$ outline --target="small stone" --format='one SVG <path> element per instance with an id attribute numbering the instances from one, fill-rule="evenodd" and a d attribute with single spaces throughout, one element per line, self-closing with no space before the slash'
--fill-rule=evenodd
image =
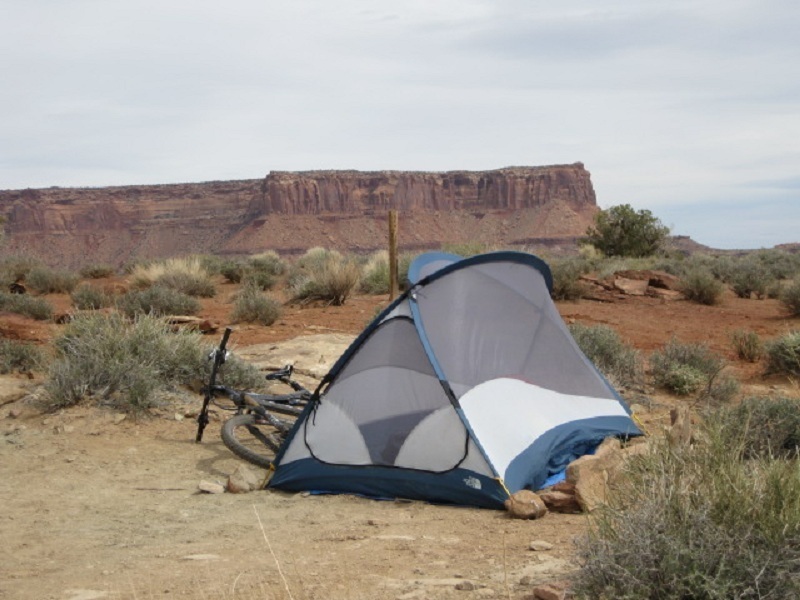
<path id="1" fill-rule="evenodd" d="M 530 543 L 529 549 L 533 551 L 539 552 L 552 550 L 554 547 L 554 545 L 548 542 L 541 540 L 535 540 Z"/>
<path id="2" fill-rule="evenodd" d="M 245 465 L 239 465 L 228 477 L 226 488 L 229 493 L 247 493 L 255 490 L 259 488 L 261 484 L 261 480 L 250 468 Z"/>
<path id="3" fill-rule="evenodd" d="M 455 585 L 455 589 L 461 591 L 474 591 L 476 588 L 475 584 L 470 581 L 466 580 Z"/>
<path id="4" fill-rule="evenodd" d="M 126 415 L 124 414 L 115 414 L 113 418 L 113 422 L 116 426 L 117 425 L 121 423 L 126 419 Z"/>
<path id="5" fill-rule="evenodd" d="M 198 489 L 202 492 L 212 494 L 220 494 L 225 492 L 225 487 L 220 484 L 215 482 L 211 482 L 203 480 L 198 485 Z"/>
<path id="6" fill-rule="evenodd" d="M 18 418 L 23 414 L 23 410 L 21 408 L 17 407 L 12 407 L 9 411 L 7 415 L 7 418 L 13 419 L 17 419 Z"/>
<path id="7" fill-rule="evenodd" d="M 179 422 L 184 420 L 184 415 L 179 413 L 175 413 L 174 416 L 174 420 Z"/>
<path id="8" fill-rule="evenodd" d="M 551 584 L 547 584 L 534 588 L 533 595 L 536 600 L 564 600 L 566 596 L 566 590 L 558 586 Z"/>

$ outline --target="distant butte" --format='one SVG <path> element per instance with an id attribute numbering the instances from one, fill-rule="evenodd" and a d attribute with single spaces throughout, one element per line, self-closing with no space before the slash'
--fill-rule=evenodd
<path id="1" fill-rule="evenodd" d="M 298 254 L 315 245 L 362 253 L 385 247 L 387 236 L 386 214 L 391 208 L 400 212 L 399 243 L 405 249 L 439 248 L 441 244 L 475 241 L 494 246 L 571 244 L 585 232 L 598 208 L 589 173 L 581 163 L 535 167 L 512 167 L 488 171 L 411 172 L 407 171 L 331 171 L 271 172 L 264 179 L 197 183 L 89 188 L 50 188 L 0 191 L 0 214 L 5 216 L 7 251 L 29 253 L 52 265 L 75 267 L 90 263 L 105 263 L 117 266 L 135 260 L 197 253 L 230 255 L 255 253 L 270 249 L 286 254 Z"/>

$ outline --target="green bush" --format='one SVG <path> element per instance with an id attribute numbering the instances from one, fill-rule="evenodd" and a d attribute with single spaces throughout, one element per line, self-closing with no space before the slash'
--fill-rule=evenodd
<path id="1" fill-rule="evenodd" d="M 171 288 L 163 287 L 159 285 L 142 290 L 132 290 L 121 296 L 117 302 L 117 308 L 129 317 L 142 314 L 165 315 L 193 315 L 200 311 L 200 303 L 194 298 Z"/>
<path id="2" fill-rule="evenodd" d="M 638 351 L 624 343 L 618 333 L 606 325 L 589 326 L 580 324 L 569 325 L 570 332 L 578 345 L 584 353 L 607 378 L 617 387 L 634 388 L 640 387 L 643 382 L 643 370 L 641 356 Z"/>
<path id="3" fill-rule="evenodd" d="M 683 600 L 770 599 L 787 600 L 800 598 L 800 470 L 795 462 L 770 458 L 742 461 L 742 442 L 726 433 L 718 418 L 711 417 L 696 444 L 680 446 L 654 443 L 650 453 L 629 461 L 625 479 L 613 492 L 610 508 L 593 512 L 590 533 L 578 541 L 579 569 L 571 579 L 574 595 L 578 600 Z"/>
<path id="4" fill-rule="evenodd" d="M 154 285 L 173 289 L 189 296 L 195 297 L 210 298 L 215 296 L 216 290 L 214 283 L 207 272 L 191 273 L 176 271 L 171 272 L 167 272 L 157 278 Z"/>
<path id="5" fill-rule="evenodd" d="M 688 299 L 695 302 L 706 305 L 714 305 L 718 303 L 724 290 L 723 284 L 715 278 L 713 274 L 707 270 L 699 268 L 693 268 L 684 275 L 681 280 L 681 290 Z"/>
<path id="6" fill-rule="evenodd" d="M 585 240 L 607 256 L 645 257 L 653 255 L 659 250 L 669 234 L 669 228 L 665 227 L 649 210 L 635 211 L 630 205 L 624 204 L 596 212 L 594 225 L 587 230 Z"/>
<path id="7" fill-rule="evenodd" d="M 88 265 L 79 270 L 81 277 L 89 279 L 98 279 L 112 277 L 115 273 L 115 269 L 109 265 L 103 264 L 94 264 Z"/>
<path id="8" fill-rule="evenodd" d="M 551 262 L 550 266 L 553 282 L 553 286 L 551 295 L 553 299 L 563 301 L 578 300 L 584 297 L 587 292 L 587 286 L 579 279 L 589 271 L 589 264 L 586 260 L 578 258 L 573 258 L 554 261 Z"/>
<path id="9" fill-rule="evenodd" d="M 245 287 L 254 287 L 260 290 L 264 291 L 272 289 L 275 285 L 277 281 L 277 277 L 267 271 L 257 270 L 247 268 L 244 272 L 241 282 Z"/>
<path id="10" fill-rule="evenodd" d="M 751 298 L 754 293 L 757 299 L 766 298 L 769 287 L 774 283 L 775 279 L 765 267 L 753 260 L 746 260 L 739 263 L 738 267 L 732 274 L 730 280 L 731 287 L 736 295 L 741 298 Z"/>
<path id="11" fill-rule="evenodd" d="M 731 342 L 735 352 L 740 359 L 752 362 L 756 362 L 761 359 L 764 353 L 764 345 L 757 333 L 745 330 L 736 330 L 731 333 Z"/>
<path id="12" fill-rule="evenodd" d="M 43 362 L 43 356 L 40 350 L 32 344 L 13 340 L 0 338 L 0 373 L 5 374 L 16 372 L 27 372 L 37 369 Z"/>
<path id="13" fill-rule="evenodd" d="M 77 286 L 71 295 L 72 305 L 79 310 L 94 310 L 111 306 L 113 303 L 113 298 L 103 290 L 95 286 L 83 283 Z"/>
<path id="14" fill-rule="evenodd" d="M 373 254 L 364 266 L 360 286 L 360 290 L 364 293 L 376 295 L 379 294 L 388 294 L 390 286 L 390 272 L 389 255 L 387 251 L 381 251 Z"/>
<path id="15" fill-rule="evenodd" d="M 688 344 L 681 343 L 673 339 L 668 342 L 663 349 L 652 354 L 650 360 L 651 371 L 656 385 L 678 395 L 685 396 L 698 393 L 700 399 L 712 404 L 728 402 L 735 396 L 739 389 L 738 382 L 721 372 L 726 365 L 723 358 L 713 353 L 706 345 L 694 343 Z"/>
<path id="16" fill-rule="evenodd" d="M 254 286 L 245 286 L 236 296 L 234 302 L 234 308 L 231 317 L 232 321 L 237 323 L 244 322 L 257 323 L 268 326 L 273 324 L 276 320 L 280 318 L 282 310 L 278 301 L 263 294 L 260 289 Z"/>
<path id="17" fill-rule="evenodd" d="M 27 294 L 12 294 L 4 292 L 0 292 L 0 310 L 2 310 L 22 315 L 37 320 L 48 320 L 52 318 L 53 314 L 53 307 L 46 299 L 38 297 L 34 297 Z"/>
<path id="18" fill-rule="evenodd" d="M 770 277 L 777 279 L 790 279 L 794 278 L 800 274 L 800 254 L 796 253 L 790 253 L 783 250 L 775 249 L 762 249 L 754 253 L 750 258 L 757 262 L 769 273 Z"/>
<path id="19" fill-rule="evenodd" d="M 728 436 L 741 442 L 742 457 L 746 459 L 775 457 L 796 458 L 800 449 L 800 400 L 786 397 L 750 397 L 733 407 L 718 412 L 719 426 L 725 430 Z"/>
<path id="20" fill-rule="evenodd" d="M 286 264 L 275 251 L 269 251 L 249 257 L 248 266 L 251 270 L 259 272 L 267 273 L 276 278 L 284 274 L 287 269 Z"/>
<path id="21" fill-rule="evenodd" d="M 71 293 L 76 286 L 79 280 L 79 276 L 75 273 L 67 271 L 52 269 L 48 267 L 41 266 L 32 268 L 25 278 L 26 285 L 32 290 L 41 294 L 54 293 Z"/>
<path id="22" fill-rule="evenodd" d="M 351 257 L 344 257 L 340 253 L 319 248 L 315 248 L 310 250 L 298 260 L 289 278 L 289 288 L 293 301 L 304 302 L 318 300 L 337 306 L 342 305 L 358 286 L 361 278 L 361 268 L 357 260 Z"/>
<path id="23" fill-rule="evenodd" d="M 793 330 L 766 344 L 767 368 L 767 372 L 771 373 L 795 376 L 800 376 L 800 330 Z"/>
<path id="24" fill-rule="evenodd" d="M 220 274 L 224 277 L 227 282 L 237 284 L 241 282 L 245 272 L 245 268 L 244 264 L 238 261 L 230 260 L 225 260 L 220 266 Z"/>
<path id="25" fill-rule="evenodd" d="M 76 404 L 87 398 L 126 412 L 139 413 L 159 404 L 161 394 L 178 386 L 195 384 L 207 380 L 210 364 L 207 358 L 209 350 L 202 345 L 199 333 L 182 330 L 174 333 L 162 319 L 145 315 L 129 320 L 118 314 L 87 313 L 76 317 L 54 343 L 58 356 L 51 366 L 45 386 L 47 409 L 56 409 Z M 230 359 L 225 363 L 226 384 L 237 387 L 247 385 L 255 386 L 259 378 L 253 368 L 243 367 L 238 360 Z"/>
<path id="26" fill-rule="evenodd" d="M 32 257 L 23 255 L 9 255 L 0 258 L 0 280 L 4 286 L 19 281 L 25 280 L 28 274 L 33 268 L 42 266 L 41 261 Z"/>
<path id="27" fill-rule="evenodd" d="M 800 317 L 800 278 L 783 289 L 779 296 L 782 303 L 793 317 Z"/>

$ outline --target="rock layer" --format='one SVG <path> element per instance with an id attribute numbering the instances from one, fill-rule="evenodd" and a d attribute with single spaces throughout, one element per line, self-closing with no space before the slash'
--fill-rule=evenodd
<path id="1" fill-rule="evenodd" d="M 481 241 L 492 246 L 570 240 L 584 232 L 597 208 L 589 172 L 580 163 L 542 167 L 515 167 L 479 172 L 456 171 L 443 173 L 387 171 L 375 172 L 341 171 L 273 172 L 261 180 L 96 188 L 55 188 L 0 191 L 0 213 L 6 217 L 5 231 L 9 250 L 37 255 L 53 265 L 76 266 L 90 262 L 104 262 L 116 265 L 139 258 L 154 258 L 194 252 L 227 254 L 252 253 L 272 249 L 293 254 L 314 246 L 364 251 L 386 246 L 386 212 L 391 209 L 401 211 L 400 246 L 411 249 L 438 247 L 445 242 Z"/>

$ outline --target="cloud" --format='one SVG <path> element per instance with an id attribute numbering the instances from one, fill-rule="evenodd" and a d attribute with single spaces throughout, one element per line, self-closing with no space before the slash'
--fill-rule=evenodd
<path id="1" fill-rule="evenodd" d="M 13 117 L 0 121 L 0 187 L 135 184 L 259 177 L 271 170 L 328 168 L 441 170 L 583 162 L 592 173 L 600 205 L 626 203 L 685 216 L 685 207 L 718 206 L 731 197 L 742 203 L 758 202 L 775 182 L 793 180 L 800 155 L 800 47 L 795 40 L 800 24 L 800 3 L 778 0 L 766 7 L 754 0 L 654 3 L 621 0 L 551 3 L 522 0 L 401 0 L 388 4 L 363 0 L 274 2 L 234 0 L 224 7 L 208 0 L 27 2 L 8 0 L 0 23 L 0 51 L 10 59 L 0 63 L 0 111 Z"/>

